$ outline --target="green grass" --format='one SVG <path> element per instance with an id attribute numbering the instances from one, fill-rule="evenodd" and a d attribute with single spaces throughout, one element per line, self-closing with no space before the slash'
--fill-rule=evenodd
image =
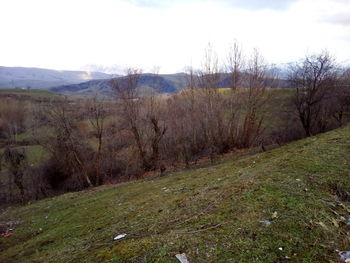
<path id="1" fill-rule="evenodd" d="M 28 160 L 29 165 L 32 166 L 39 166 L 46 162 L 49 157 L 48 152 L 40 145 L 30 145 L 32 146 L 17 147 L 20 148 L 24 148 L 26 152 Z"/>
<path id="2" fill-rule="evenodd" d="M 25 89 L 19 89 L 13 88 L 15 89 L 0 89 L 0 95 L 5 95 L 9 94 L 19 96 L 28 96 L 34 98 L 51 98 L 60 97 L 60 95 L 56 94 L 55 93 L 48 90 L 44 90 L 32 89 L 29 90 Z"/>
<path id="3" fill-rule="evenodd" d="M 27 157 L 27 161 L 30 166 L 39 166 L 43 164 L 49 157 L 47 151 L 40 145 L 32 145 L 28 146 L 24 146 L 12 147 L 12 149 L 16 149 L 20 150 L 24 149 L 25 152 Z M 6 148 L 0 148 L 0 153 L 3 153 L 5 149 Z"/>
<path id="4" fill-rule="evenodd" d="M 21 143 L 34 141 L 33 140 L 33 134 L 31 132 L 27 131 L 26 132 L 20 133 L 13 136 L 12 135 L 12 139 L 17 143 Z M 5 143 L 9 140 L 5 138 L 0 138 L 0 143 Z"/>
<path id="5" fill-rule="evenodd" d="M 81 192 L 66 194 L 24 206 L 8 208 L 0 213 L 0 222 L 19 220 L 19 224 L 10 238 L 0 238 L 0 261 L 9 262 L 177 262 L 175 254 L 185 252 L 191 262 L 285 262 L 337 262 L 337 250 L 350 250 L 350 228 L 345 221 L 350 217 L 349 202 L 346 192 L 350 192 L 350 126 L 296 142 L 274 150 L 221 163 L 217 165 L 173 173 L 156 179 L 95 188 Z M 114 242 L 113 237 L 122 233 L 128 233 L 125 238 Z M 262 220 L 271 220 L 271 225 L 267 226 L 261 223 Z"/>

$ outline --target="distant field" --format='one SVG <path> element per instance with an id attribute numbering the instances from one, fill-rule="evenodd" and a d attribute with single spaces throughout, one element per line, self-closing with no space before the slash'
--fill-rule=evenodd
<path id="1" fill-rule="evenodd" d="M 24 89 L 0 89 L 0 97 L 3 96 L 8 95 L 12 95 L 20 97 L 24 97 L 41 98 L 53 98 L 61 96 L 53 92 L 46 90 L 40 90 L 28 89 L 30 90 Z"/>
<path id="2" fill-rule="evenodd" d="M 0 260 L 7 263 L 18 262 L 165 262 L 178 262 L 174 255 L 185 252 L 191 263 L 218 262 L 338 262 L 337 250 L 347 250 L 350 246 L 348 219 L 350 215 L 349 204 L 350 176 L 350 125 L 321 135 L 294 142 L 286 146 L 259 154 L 246 156 L 219 164 L 203 168 L 171 173 L 156 179 L 95 188 L 76 193 L 70 193 L 24 206 L 8 208 L 0 213 L 0 222 L 20 221 L 10 238 L 0 238 Z M 115 235 L 126 233 L 126 238 L 114 241 Z"/>

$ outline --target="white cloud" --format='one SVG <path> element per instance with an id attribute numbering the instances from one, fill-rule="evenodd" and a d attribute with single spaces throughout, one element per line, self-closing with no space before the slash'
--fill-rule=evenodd
<path id="1" fill-rule="evenodd" d="M 298 0 L 263 0 L 265 1 L 257 0 L 122 0 L 124 1 L 139 6 L 149 8 L 167 8 L 180 3 L 214 3 L 227 6 L 226 7 L 244 8 L 253 10 L 262 9 L 286 9 L 289 5 Z"/>
<path id="2" fill-rule="evenodd" d="M 234 39 L 238 39 L 247 50 L 257 46 L 270 62 L 286 62 L 300 58 L 305 52 L 327 48 L 341 58 L 350 58 L 348 30 L 343 25 L 330 22 L 329 18 L 341 12 L 348 14 L 349 2 L 342 0 L 319 0 L 316 5 L 312 0 L 287 1 L 288 5 L 283 1 L 270 1 L 268 9 L 253 8 L 257 0 L 246 1 L 246 6 L 242 6 L 243 0 L 235 0 L 238 8 L 229 0 L 211 1 L 188 1 L 178 0 L 163 8 L 153 8 L 159 1 L 143 1 L 143 6 L 135 5 L 135 1 L 115 0 L 49 0 L 0 0 L 0 31 L 2 36 L 0 43 L 0 65 L 15 66 L 31 66 L 61 69 L 78 69 L 85 65 L 92 64 L 108 66 L 113 65 L 141 67 L 146 71 L 158 65 L 161 72 L 172 72 L 179 71 L 190 64 L 196 67 L 200 65 L 206 45 L 210 41 L 216 49 L 220 58 L 224 58 L 229 45 Z M 230 8 L 224 2 L 231 3 Z"/>

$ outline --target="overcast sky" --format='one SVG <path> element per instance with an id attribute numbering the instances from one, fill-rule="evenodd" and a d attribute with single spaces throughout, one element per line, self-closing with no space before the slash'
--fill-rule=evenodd
<path id="1" fill-rule="evenodd" d="M 231 43 L 238 39 L 247 53 L 253 48 L 257 48 L 270 63 L 282 63 L 298 60 L 306 54 L 328 49 L 340 61 L 350 61 L 350 0 L 184 0 L 0 0 L 0 66 L 21 66 L 76 70 L 90 64 L 109 66 L 116 65 L 122 67 L 138 67 L 149 71 L 156 66 L 163 73 L 181 72 L 187 66 L 200 67 L 205 49 L 209 41 L 217 52 L 220 59 L 224 59 Z"/>

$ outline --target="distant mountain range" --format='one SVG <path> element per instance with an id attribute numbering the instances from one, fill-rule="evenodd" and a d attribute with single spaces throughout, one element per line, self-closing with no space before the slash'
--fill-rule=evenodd
<path id="1" fill-rule="evenodd" d="M 97 96 L 100 97 L 112 97 L 115 93 L 112 89 L 110 80 L 117 77 L 122 79 L 126 78 L 120 75 L 116 75 L 98 72 L 80 71 L 62 71 L 37 68 L 11 67 L 0 67 L 0 88 L 20 88 L 47 89 L 61 94 L 70 96 L 89 97 Z M 188 75 L 184 73 L 170 74 L 155 74 L 145 73 L 140 75 L 138 83 L 138 89 L 142 92 L 154 91 L 158 93 L 173 94 L 178 92 L 186 88 L 186 83 L 188 79 Z M 221 73 L 219 87 L 227 89 L 230 85 L 230 79 L 229 74 Z M 272 81 L 266 78 L 266 84 L 271 87 L 287 87 L 287 82 L 281 79 Z"/>
<path id="2" fill-rule="evenodd" d="M 113 75 L 104 73 L 97 72 L 81 71 L 69 71 L 63 70 L 63 71 L 47 69 L 37 68 L 15 67 L 6 67 L 0 66 L 0 88 L 21 88 L 44 89 L 49 89 L 57 86 L 74 84 L 83 82 L 95 79 L 108 79 L 114 76 Z"/>

